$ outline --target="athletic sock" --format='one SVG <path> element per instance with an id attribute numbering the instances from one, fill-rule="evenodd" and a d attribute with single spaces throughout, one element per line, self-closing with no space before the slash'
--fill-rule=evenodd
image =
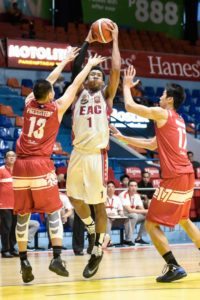
<path id="1" fill-rule="evenodd" d="M 24 252 L 19 252 L 19 256 L 21 261 L 26 260 L 27 260 L 27 251 L 22 251 Z"/>
<path id="2" fill-rule="evenodd" d="M 102 247 L 100 245 L 98 246 L 95 245 L 93 248 L 92 253 L 94 255 L 97 257 L 97 256 L 101 256 L 103 252 Z"/>
<path id="3" fill-rule="evenodd" d="M 167 264 L 172 264 L 178 266 L 179 266 L 179 265 L 176 260 L 172 252 L 170 251 L 166 253 L 161 257 L 163 257 Z"/>
<path id="4" fill-rule="evenodd" d="M 94 234 L 95 232 L 95 223 L 91 216 L 89 216 L 89 217 L 85 219 L 81 219 L 85 225 L 87 230 L 89 234 Z"/>
<path id="5" fill-rule="evenodd" d="M 62 249 L 62 246 L 53 246 L 53 258 L 55 259 L 59 257 L 60 257 Z"/>
<path id="6" fill-rule="evenodd" d="M 104 240 L 105 234 L 106 233 L 96 233 L 95 247 L 96 246 L 102 246 Z"/>
<path id="7" fill-rule="evenodd" d="M 102 245 L 104 240 L 105 233 L 96 233 L 95 245 L 94 246 L 92 250 L 92 254 L 96 256 L 101 256 L 103 251 L 102 249 Z"/>

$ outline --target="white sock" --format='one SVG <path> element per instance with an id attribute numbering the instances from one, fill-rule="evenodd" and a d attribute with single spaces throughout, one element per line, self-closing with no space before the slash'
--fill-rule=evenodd
<path id="1" fill-rule="evenodd" d="M 82 219 L 83 222 L 86 226 L 86 228 L 89 234 L 94 234 L 95 232 L 95 223 L 93 219 L 92 219 L 90 215 L 88 218 L 84 219 Z"/>
<path id="2" fill-rule="evenodd" d="M 96 256 L 101 256 L 103 251 L 102 248 L 102 246 L 100 245 L 98 246 L 94 246 L 92 251 L 92 255 L 93 254 Z"/>
<path id="3" fill-rule="evenodd" d="M 102 245 L 104 240 L 105 234 L 106 233 L 97 233 L 96 235 L 96 239 L 95 244 L 98 245 Z"/>

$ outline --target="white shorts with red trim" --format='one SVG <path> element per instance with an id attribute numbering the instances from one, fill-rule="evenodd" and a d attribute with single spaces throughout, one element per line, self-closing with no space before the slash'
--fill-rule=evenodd
<path id="1" fill-rule="evenodd" d="M 82 200 L 86 203 L 96 205 L 94 204 L 104 203 L 106 200 L 106 187 L 108 172 L 108 165 L 107 152 L 100 150 L 99 153 L 91 153 L 89 154 L 81 153 L 74 149 L 71 154 L 67 174 L 67 194 L 68 196 L 78 200 Z"/>

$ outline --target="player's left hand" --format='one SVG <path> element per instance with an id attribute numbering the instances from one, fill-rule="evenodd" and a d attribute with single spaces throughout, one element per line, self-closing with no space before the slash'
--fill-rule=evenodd
<path id="1" fill-rule="evenodd" d="M 66 58 L 64 58 L 68 61 L 67 62 L 73 61 L 77 56 L 79 54 L 80 48 L 76 47 L 74 47 L 68 46 L 67 49 Z"/>
<path id="2" fill-rule="evenodd" d="M 119 39 L 118 38 L 118 34 L 119 30 L 117 24 L 113 22 L 109 24 L 110 29 L 109 27 L 108 30 L 110 30 L 112 35 L 113 40 Z"/>
<path id="3" fill-rule="evenodd" d="M 124 71 L 123 85 L 125 85 L 131 88 L 136 86 L 139 82 L 141 80 L 138 80 L 134 82 L 134 77 L 135 79 L 136 71 L 135 69 L 132 65 L 130 66 L 126 69 Z"/>

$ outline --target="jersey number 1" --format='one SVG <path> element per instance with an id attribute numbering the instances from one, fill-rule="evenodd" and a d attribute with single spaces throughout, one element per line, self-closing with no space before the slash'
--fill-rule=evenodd
<path id="1" fill-rule="evenodd" d="M 28 137 L 35 137 L 33 138 L 41 139 L 44 135 L 44 128 L 46 123 L 46 119 L 42 118 L 37 119 L 36 117 L 31 117 L 30 120 L 30 125 L 28 135 Z M 36 129 L 35 130 L 35 126 L 40 126 Z"/>
<path id="2" fill-rule="evenodd" d="M 89 123 L 89 126 L 91 129 L 92 125 L 92 118 L 90 117 L 87 119 Z"/>

